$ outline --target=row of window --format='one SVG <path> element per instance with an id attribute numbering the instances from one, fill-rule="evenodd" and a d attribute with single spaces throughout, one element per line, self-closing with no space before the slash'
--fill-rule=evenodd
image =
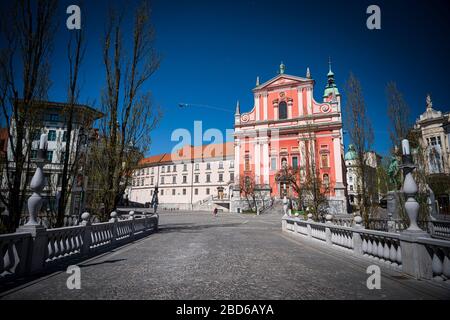
<path id="1" fill-rule="evenodd" d="M 329 168 L 329 154 L 324 153 L 320 155 L 320 159 L 321 161 L 320 163 L 322 168 Z M 274 171 L 278 170 L 277 163 L 277 157 L 272 157 L 270 161 L 270 170 Z M 292 168 L 296 169 L 299 168 L 299 160 L 297 156 L 292 156 L 291 159 L 291 164 Z M 245 157 L 244 164 L 246 172 L 251 170 L 250 163 L 250 156 L 247 154 Z M 281 158 L 281 165 L 280 169 L 288 165 L 288 160 L 286 157 L 282 157 L 284 158 Z"/>
<path id="2" fill-rule="evenodd" d="M 57 134 L 56 130 L 48 130 L 48 141 L 56 141 L 57 135 Z M 32 135 L 33 141 L 37 141 L 40 139 L 41 131 L 39 130 L 35 130 Z M 62 137 L 62 142 L 66 142 L 67 138 L 67 131 L 64 131 Z"/>
<path id="3" fill-rule="evenodd" d="M 139 170 L 134 171 L 133 175 L 135 176 L 139 176 L 153 174 L 155 173 L 155 167 L 150 167 L 152 168 L 146 167 L 148 168 L 143 168 Z M 169 165 L 165 166 L 161 166 L 161 173 L 164 173 L 177 172 L 177 165 Z M 220 160 L 218 167 L 219 170 L 224 168 L 224 163 Z M 200 163 L 195 163 L 194 171 L 195 170 L 200 170 Z M 206 170 L 211 170 L 211 163 L 207 162 L 209 163 L 206 163 Z M 234 168 L 234 161 L 230 161 L 230 165 L 229 167 L 230 169 Z M 183 164 L 183 171 L 188 171 L 187 164 Z"/>
<path id="4" fill-rule="evenodd" d="M 45 157 L 46 161 L 52 162 L 53 161 L 53 157 L 54 151 L 46 151 Z M 31 160 L 33 160 L 37 159 L 37 154 L 38 150 L 34 149 L 32 149 L 30 155 Z M 65 158 L 65 152 L 61 152 L 60 162 L 63 163 Z"/>
<path id="5" fill-rule="evenodd" d="M 438 146 L 442 147 L 441 137 L 439 136 L 435 136 L 437 137 L 432 137 L 425 139 L 427 140 L 427 144 L 430 146 L 433 146 L 440 145 Z"/>
<path id="6" fill-rule="evenodd" d="M 176 189 L 171 189 L 171 193 L 167 193 L 170 191 L 168 190 L 161 189 L 160 188 L 159 193 L 160 196 L 169 195 L 175 196 L 176 194 Z M 199 188 L 194 188 L 194 195 L 199 195 Z M 206 195 L 210 195 L 210 188 L 205 188 L 205 193 Z M 184 188 L 182 190 L 182 195 L 187 195 L 187 190 L 188 189 Z M 152 196 L 155 190 L 151 190 L 150 193 Z M 165 195 L 165 191 L 167 191 L 166 193 Z"/>
<path id="7" fill-rule="evenodd" d="M 150 184 L 147 182 L 145 185 L 145 178 L 137 178 L 133 179 L 132 184 L 132 186 L 154 185 L 154 177 L 150 177 Z M 169 183 L 168 180 L 171 176 L 162 176 L 161 179 L 160 183 L 161 185 Z M 200 176 L 201 175 L 198 174 L 194 175 L 194 183 L 200 183 Z M 224 174 L 220 173 L 218 175 L 218 181 L 216 182 L 224 182 Z M 205 175 L 206 179 L 205 182 L 207 183 L 211 183 L 211 177 L 210 173 Z M 183 175 L 182 178 L 182 183 L 188 183 L 187 180 L 187 175 Z M 172 184 L 177 184 L 177 176 L 172 176 Z M 234 173 L 229 173 L 229 177 L 230 181 L 234 181 Z"/>

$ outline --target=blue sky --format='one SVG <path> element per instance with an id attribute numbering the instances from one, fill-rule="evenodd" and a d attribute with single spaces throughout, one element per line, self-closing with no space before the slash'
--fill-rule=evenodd
<path id="1" fill-rule="evenodd" d="M 375 151 L 386 155 L 390 147 L 385 89 L 387 81 L 396 81 L 411 109 L 411 122 L 424 111 L 426 93 L 431 92 L 434 107 L 443 111 L 450 109 L 447 97 L 450 71 L 450 38 L 449 34 L 450 12 L 446 1 L 307 1 L 170 1 L 158 0 L 153 2 L 152 17 L 157 36 L 156 47 L 163 57 L 160 68 L 143 89 L 153 92 L 154 102 L 164 110 L 164 118 L 152 135 L 151 155 L 169 151 L 176 142 L 170 142 L 171 132 L 177 128 L 193 129 L 195 119 L 203 121 L 203 129 L 217 128 L 223 131 L 233 126 L 233 117 L 236 101 L 240 100 L 242 112 L 250 110 L 253 102 L 252 91 L 257 75 L 263 82 L 276 75 L 281 60 L 286 64 L 286 74 L 303 76 L 308 65 L 316 82 L 315 98 L 320 101 L 326 81 L 328 56 L 331 56 L 337 84 L 342 93 L 350 70 L 360 79 L 367 107 L 375 132 Z M 82 1 L 82 26 L 88 34 L 87 51 L 82 74 L 83 81 L 81 102 L 90 102 L 99 108 L 99 96 L 104 83 L 104 68 L 101 61 L 101 41 L 108 1 Z M 80 1 L 62 1 L 59 15 L 61 20 L 56 39 L 52 69 L 53 85 L 50 92 L 50 100 L 65 100 L 66 62 L 66 42 L 69 31 L 65 28 L 65 7 Z M 366 7 L 375 3 L 381 7 L 381 30 L 370 31 L 366 27 Z M 192 104 L 207 105 L 228 110 L 222 111 L 196 106 L 184 109 L 177 107 L 180 102 Z M 114 1 L 125 9 L 131 9 L 138 3 L 130 0 L 126 2 Z"/>

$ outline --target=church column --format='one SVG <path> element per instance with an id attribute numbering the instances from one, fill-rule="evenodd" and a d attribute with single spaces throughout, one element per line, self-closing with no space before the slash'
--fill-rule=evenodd
<path id="1" fill-rule="evenodd" d="M 260 107 L 259 98 L 259 94 L 255 94 L 254 97 L 254 103 L 256 111 L 256 121 L 260 121 L 261 120 L 260 117 Z"/>
<path id="2" fill-rule="evenodd" d="M 254 149 L 255 157 L 255 184 L 258 185 L 260 184 L 261 168 L 261 159 L 260 161 L 261 152 L 259 138 L 257 137 L 255 137 Z"/>
<path id="3" fill-rule="evenodd" d="M 307 99 L 307 112 L 309 115 L 312 114 L 312 88 L 308 87 L 307 89 L 306 87 Z"/>
<path id="4" fill-rule="evenodd" d="M 237 185 L 239 184 L 240 166 L 240 140 L 239 138 L 235 138 L 234 149 L 235 147 L 234 154 L 234 159 L 235 177 L 235 185 Z"/>
<path id="5" fill-rule="evenodd" d="M 343 184 L 343 183 L 342 162 L 340 137 L 340 135 L 333 136 L 333 147 L 334 159 L 335 169 L 336 185 L 339 184 Z"/>
<path id="6" fill-rule="evenodd" d="M 302 181 L 303 181 L 305 177 L 306 163 L 306 151 L 305 140 L 302 138 L 300 138 L 299 141 L 300 163 L 300 176 Z"/>
<path id="7" fill-rule="evenodd" d="M 302 88 L 300 87 L 298 88 L 297 89 L 298 102 L 299 116 L 303 116 L 304 115 L 303 108 L 303 99 Z"/>
<path id="8" fill-rule="evenodd" d="M 288 111 L 287 109 L 288 113 L 288 119 L 292 119 L 292 110 L 293 102 L 292 100 L 288 100 L 287 105 Z"/>
<path id="9" fill-rule="evenodd" d="M 334 162 L 334 167 L 336 180 L 334 188 L 335 194 L 335 199 L 340 201 L 341 205 L 335 209 L 343 213 L 347 213 L 347 201 L 345 191 L 345 185 L 343 181 L 343 171 L 342 158 L 341 139 L 341 135 L 338 131 L 338 134 L 333 135 L 333 144 Z"/>
<path id="10" fill-rule="evenodd" d="M 274 120 L 278 120 L 279 118 L 279 114 L 278 101 L 276 100 L 274 101 L 273 102 L 274 118 Z"/>
<path id="11" fill-rule="evenodd" d="M 264 185 L 269 185 L 269 142 L 268 137 L 265 137 L 264 141 L 263 142 L 263 182 Z"/>
<path id="12" fill-rule="evenodd" d="M 267 120 L 268 118 L 268 95 L 267 93 L 263 93 L 263 120 Z"/>

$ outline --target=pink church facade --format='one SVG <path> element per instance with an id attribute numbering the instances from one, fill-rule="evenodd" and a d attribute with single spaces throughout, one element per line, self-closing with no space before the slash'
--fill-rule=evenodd
<path id="1" fill-rule="evenodd" d="M 346 213 L 346 202 L 344 181 L 343 158 L 344 153 L 342 131 L 341 96 L 334 82 L 334 75 L 330 68 L 328 75 L 328 80 L 320 103 L 314 99 L 314 82 L 308 69 L 305 77 L 292 76 L 284 73 L 286 67 L 281 63 L 279 75 L 259 85 L 259 78 L 253 91 L 254 99 L 253 107 L 250 111 L 241 113 L 239 102 L 236 108 L 234 126 L 234 153 L 236 169 L 234 193 L 230 211 L 239 211 L 239 207 L 243 205 L 242 201 L 235 201 L 242 198 L 238 182 L 243 177 L 252 177 L 258 189 L 267 197 L 281 198 L 285 195 L 292 195 L 292 191 L 286 185 L 275 179 L 277 172 L 285 165 L 300 169 L 300 176 L 306 175 L 305 170 L 314 161 L 322 182 L 327 184 L 327 195 L 332 213 Z"/>

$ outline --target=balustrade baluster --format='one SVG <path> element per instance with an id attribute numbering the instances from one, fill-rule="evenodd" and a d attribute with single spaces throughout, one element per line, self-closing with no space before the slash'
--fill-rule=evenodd
<path id="1" fill-rule="evenodd" d="M 389 262 L 390 251 L 388 245 L 388 241 L 386 241 L 384 242 L 383 251 L 383 257 L 386 262 Z"/>
<path id="2" fill-rule="evenodd" d="M 367 251 L 368 255 L 372 255 L 372 241 L 369 237 L 368 240 Z"/>
<path id="3" fill-rule="evenodd" d="M 6 247 L 7 249 L 7 242 L 2 243 L 4 244 L 0 243 L 0 274 L 2 274 L 4 272 L 5 268 L 4 258 L 5 254 L 4 248 Z"/>
<path id="4" fill-rule="evenodd" d="M 443 271 L 443 265 L 438 253 L 439 248 L 433 248 L 432 268 L 434 279 L 438 280 L 442 280 L 441 276 Z"/>
<path id="5" fill-rule="evenodd" d="M 15 266 L 14 244 L 12 240 L 9 240 L 7 246 L 7 251 L 4 257 L 5 260 L 4 267 L 5 270 L 11 272 L 11 269 Z"/>
<path id="6" fill-rule="evenodd" d="M 450 260 L 449 256 L 450 254 L 450 250 L 446 250 L 448 251 L 443 253 L 446 255 L 444 255 L 443 270 L 442 274 L 446 277 L 447 280 L 450 279 Z"/>
<path id="7" fill-rule="evenodd" d="M 399 265 L 399 267 L 402 263 L 402 252 L 400 244 L 399 244 L 397 248 L 397 257 L 396 259 Z"/>
<path id="8" fill-rule="evenodd" d="M 379 237 L 378 240 L 377 256 L 381 259 L 384 259 L 384 250 L 383 246 L 382 241 Z"/>
<path id="9" fill-rule="evenodd" d="M 368 245 L 366 237 L 364 235 L 362 243 L 362 249 L 363 255 L 367 255 L 368 247 Z"/>

